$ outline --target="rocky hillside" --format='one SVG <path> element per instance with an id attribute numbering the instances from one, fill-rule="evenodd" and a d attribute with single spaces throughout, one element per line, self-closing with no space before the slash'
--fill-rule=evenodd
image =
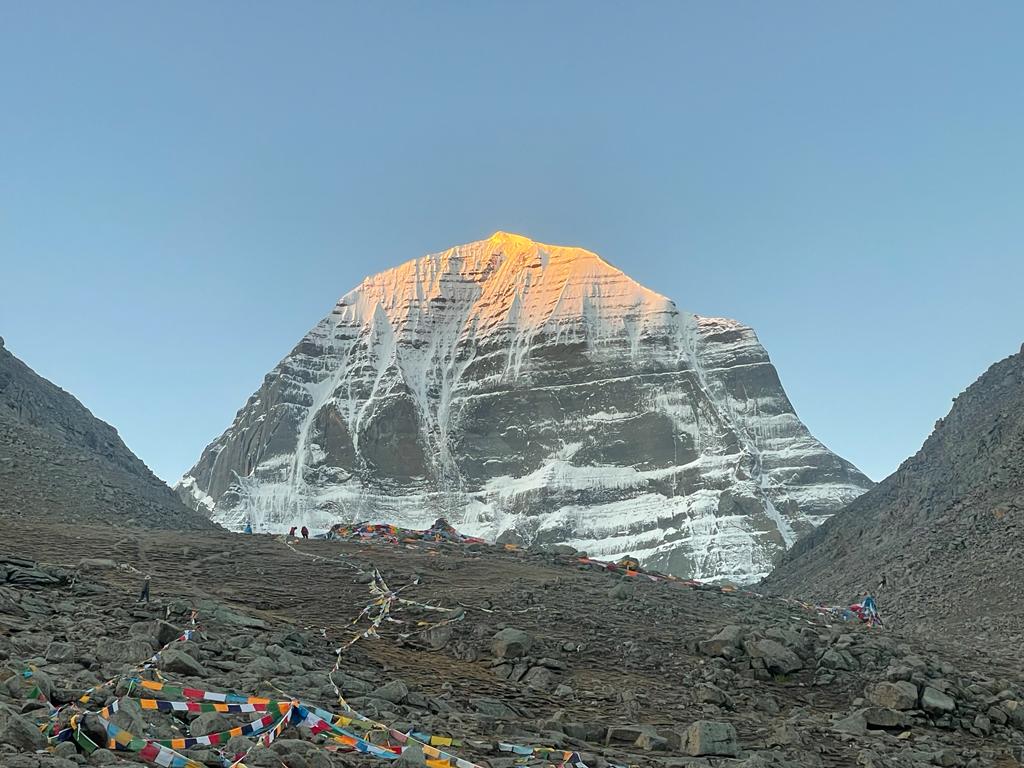
<path id="1" fill-rule="evenodd" d="M 124 444 L 113 427 L 93 416 L 76 398 L 38 375 L 9 352 L 0 339 L 0 512 L 31 518 L 43 518 L 55 521 L 105 523 L 115 526 L 149 526 L 173 528 L 213 528 L 209 520 L 182 505 L 171 489 L 158 479 Z"/>
<path id="2" fill-rule="evenodd" d="M 191 763 L 148 760 L 148 764 L 222 768 L 244 753 L 249 768 L 337 768 L 388 764 L 358 751 L 290 720 L 269 747 L 229 730 L 262 716 L 248 697 L 261 697 L 265 711 L 278 712 L 276 701 L 342 713 L 335 684 L 349 707 L 340 726 L 375 745 L 404 749 L 397 766 L 480 768 L 834 768 L 852 766 L 880 768 L 1016 768 L 1024 740 L 1024 697 L 1018 647 L 956 643 L 943 652 L 896 631 L 840 623 L 780 600 L 627 577 L 582 565 L 570 554 L 510 552 L 492 547 L 316 541 L 286 543 L 282 537 L 142 531 L 116 539 L 104 528 L 76 528 L 76 545 L 89 559 L 68 551 L 67 539 L 32 524 L 13 527 L 5 541 L 26 559 L 0 557 L 0 765 L 11 768 L 71 768 L 75 765 L 138 765 L 153 740 L 164 740 Z M 100 749 L 87 759 L 75 742 L 55 738 L 49 756 L 39 725 L 64 736 L 76 711 L 85 736 L 102 745 L 108 740 L 98 712 L 117 703 L 109 723 L 135 736 L 116 752 Z M 400 594 L 374 636 L 362 636 L 380 609 L 374 572 Z M 152 604 L 135 604 L 140 576 L 132 568 L 152 572 Z M 432 738 L 439 749 L 459 759 L 425 763 L 421 745 Z M 164 687 L 144 687 L 132 678 L 156 681 L 158 667 Z M 239 713 L 215 702 L 250 704 Z M 213 735 L 214 745 L 183 741 Z M 75 703 L 91 688 L 88 704 Z"/>
<path id="3" fill-rule="evenodd" d="M 367 279 L 344 297 L 274 370 L 178 485 L 183 500 L 230 527 L 283 531 L 298 523 L 325 530 L 331 523 L 369 520 L 422 529 L 442 514 L 468 534 L 521 543 L 565 543 L 607 558 L 630 553 L 649 564 L 681 575 L 748 581 L 766 573 L 775 555 L 872 485 L 866 477 L 815 439 L 799 420 L 753 330 L 733 320 L 692 315 L 584 249 L 541 244 L 517 235 L 498 233 L 494 237 L 423 257 Z"/>
<path id="4" fill-rule="evenodd" d="M 788 554 L 782 564 L 761 585 L 768 591 L 831 600 L 851 599 L 864 590 L 877 590 L 881 610 L 895 623 L 928 631 L 947 627 L 983 638 L 994 632 L 1024 644 L 1024 349 L 997 363 L 955 400 L 949 415 L 939 421 L 919 452 L 903 463 L 897 471 L 799 543 Z"/>

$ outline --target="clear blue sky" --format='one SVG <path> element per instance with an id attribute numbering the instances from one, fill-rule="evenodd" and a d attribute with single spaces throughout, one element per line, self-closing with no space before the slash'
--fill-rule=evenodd
<path id="1" fill-rule="evenodd" d="M 692 312 L 736 317 L 758 330 L 802 419 L 827 444 L 878 480 L 915 451 L 958 392 L 1024 341 L 1024 45 L 1024 5 L 1018 2 L 889 4 L 674 2 L 636 4 L 583 2 L 11 3 L 0 4 L 0 331 L 12 351 L 117 427 L 128 444 L 161 476 L 173 482 L 227 425 L 266 372 L 363 276 L 425 253 L 508 229 L 543 241 L 586 246 Z"/>

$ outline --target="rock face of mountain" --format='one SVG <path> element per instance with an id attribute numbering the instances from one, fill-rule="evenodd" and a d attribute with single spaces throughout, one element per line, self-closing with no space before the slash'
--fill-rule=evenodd
<path id="1" fill-rule="evenodd" d="M 123 443 L 114 428 L 93 416 L 75 397 L 39 376 L 7 350 L 0 339 L 0 514 L 61 522 L 108 523 L 119 528 L 132 525 L 149 527 L 207 529 L 215 527 L 207 518 L 184 506 L 168 486 L 159 480 Z"/>
<path id="2" fill-rule="evenodd" d="M 767 591 L 830 600 L 851 599 L 865 590 L 877 592 L 883 616 L 896 623 L 925 630 L 948 625 L 960 632 L 997 633 L 1024 641 L 1024 349 L 1019 353 L 997 363 L 955 400 L 950 413 L 939 421 L 919 452 L 902 464 L 897 471 L 790 549 L 782 564 L 761 585 Z"/>
<path id="3" fill-rule="evenodd" d="M 441 514 L 467 533 L 523 543 L 566 543 L 604 558 L 632 552 L 647 564 L 702 578 L 750 579 L 766 573 L 773 556 L 871 486 L 867 477 L 819 443 L 799 421 L 755 332 L 738 322 L 681 312 L 670 300 L 638 284 L 595 254 L 581 249 L 546 245 L 499 232 L 491 238 L 423 257 L 367 279 L 338 303 L 273 371 L 177 486 L 184 500 L 232 528 L 250 521 L 273 531 L 303 523 L 322 529 L 334 522 L 369 519 L 423 528 Z"/>

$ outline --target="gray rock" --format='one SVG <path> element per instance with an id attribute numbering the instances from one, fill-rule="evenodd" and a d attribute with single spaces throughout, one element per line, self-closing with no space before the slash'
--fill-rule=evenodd
<path id="1" fill-rule="evenodd" d="M 903 681 L 896 682 L 881 682 L 871 687 L 867 694 L 868 701 L 880 707 L 903 711 L 917 708 L 918 702 L 918 688 L 911 683 Z"/>
<path id="2" fill-rule="evenodd" d="M 164 671 L 198 677 L 207 675 L 205 668 L 188 653 L 174 648 L 169 648 L 162 653 L 159 662 L 159 668 Z"/>
<path id="3" fill-rule="evenodd" d="M 601 723 L 592 721 L 590 722 L 569 722 L 560 724 L 562 731 L 568 736 L 579 741 L 590 742 L 604 742 L 607 730 Z"/>
<path id="4" fill-rule="evenodd" d="M 92 765 L 109 765 L 118 763 L 119 760 L 115 753 L 105 748 L 99 748 L 89 758 L 89 763 Z"/>
<path id="5" fill-rule="evenodd" d="M 485 697 L 470 698 L 470 703 L 477 712 L 486 716 L 498 719 L 514 719 L 519 716 L 515 711 L 502 702 L 496 699 Z"/>
<path id="6" fill-rule="evenodd" d="M 370 695 L 375 698 L 381 699 L 396 704 L 400 704 L 406 699 L 409 694 L 409 690 L 405 683 L 399 680 L 395 680 L 389 682 L 383 686 L 374 690 Z"/>
<path id="7" fill-rule="evenodd" d="M 234 736 L 226 742 L 224 749 L 229 754 L 241 754 L 249 751 L 252 747 L 254 742 L 246 736 Z"/>
<path id="8" fill-rule="evenodd" d="M 906 724 L 905 716 L 900 712 L 896 710 L 883 707 L 871 707 L 860 710 L 869 728 L 879 728 L 884 729 L 901 728 Z"/>
<path id="9" fill-rule="evenodd" d="M 833 730 L 843 733 L 854 735 L 864 735 L 867 731 L 867 721 L 862 711 L 857 711 L 846 717 L 835 722 L 832 726 Z"/>
<path id="10" fill-rule="evenodd" d="M 189 723 L 189 733 L 193 736 L 206 736 L 210 734 L 225 731 L 231 727 L 229 721 L 225 718 L 223 714 L 216 712 L 206 712 L 200 714 Z"/>
<path id="11" fill-rule="evenodd" d="M 605 740 L 606 744 L 620 743 L 635 744 L 642 738 L 646 736 L 658 736 L 657 728 L 651 725 L 633 724 L 628 725 L 620 725 L 609 727 L 606 733 Z"/>
<path id="12" fill-rule="evenodd" d="M 992 721 L 984 715 L 979 713 L 979 714 L 975 716 L 973 723 L 973 730 L 982 736 L 988 736 L 992 731 Z"/>
<path id="13" fill-rule="evenodd" d="M 98 644 L 95 650 L 97 659 L 102 662 L 130 663 L 141 664 L 150 658 L 156 651 L 155 645 L 150 639 L 137 637 L 124 640 L 111 640 Z"/>
<path id="14" fill-rule="evenodd" d="M 397 760 L 391 764 L 399 768 L 418 768 L 427 764 L 425 755 L 421 746 L 417 743 L 413 742 L 404 750 Z"/>
<path id="15" fill-rule="evenodd" d="M 63 642 L 53 642 L 46 648 L 45 657 L 48 662 L 57 663 L 65 663 L 71 661 L 75 658 L 75 651 L 74 646 L 69 643 Z"/>
<path id="16" fill-rule="evenodd" d="M 1015 699 L 1007 699 L 1000 704 L 1000 708 L 1005 712 L 1008 720 L 1013 726 L 1019 729 L 1024 729 L 1024 704 Z"/>
<path id="17" fill-rule="evenodd" d="M 752 642 L 748 641 L 744 646 L 751 658 L 762 659 L 767 669 L 771 672 L 778 674 L 789 674 L 802 669 L 804 664 L 798 655 L 777 641 L 769 639 L 763 639 Z"/>
<path id="18" fill-rule="evenodd" d="M 495 658 L 516 658 L 526 655 L 532 647 L 534 642 L 533 637 L 526 632 L 512 628 L 505 628 L 493 636 L 491 647 Z"/>
<path id="19" fill-rule="evenodd" d="M 522 683 L 535 690 L 548 691 L 552 690 L 557 684 L 557 678 L 554 672 L 546 667 L 540 666 L 534 666 L 528 670 L 521 680 Z"/>
<path id="20" fill-rule="evenodd" d="M 563 556 L 572 556 L 577 554 L 576 548 L 567 544 L 554 544 L 547 547 L 547 551 L 553 554 Z"/>
<path id="21" fill-rule="evenodd" d="M 137 700 L 130 698 L 123 698 L 117 712 L 110 718 L 113 723 L 135 735 L 141 737 L 145 736 L 146 725 L 143 716 L 143 712 Z"/>
<path id="22" fill-rule="evenodd" d="M 740 655 L 745 631 L 741 627 L 734 625 L 728 625 L 709 639 L 699 643 L 698 647 L 701 653 L 709 656 L 733 659 Z"/>
<path id="23" fill-rule="evenodd" d="M 78 750 L 75 744 L 70 741 L 63 741 L 56 744 L 53 749 L 53 754 L 58 757 L 68 759 L 75 758 L 78 754 Z"/>
<path id="24" fill-rule="evenodd" d="M 45 749 L 47 745 L 47 739 L 28 719 L 16 714 L 10 714 L 0 732 L 0 743 L 11 745 L 19 750 L 32 752 Z"/>
<path id="25" fill-rule="evenodd" d="M 921 708 L 933 715 L 940 715 L 952 713 L 956 708 L 954 699 L 942 692 L 930 686 L 926 686 L 921 695 Z"/>
<path id="26" fill-rule="evenodd" d="M 692 756 L 716 756 L 737 757 L 740 752 L 734 727 L 728 723 L 709 721 L 697 721 L 690 726 L 686 733 L 686 752 Z"/>
<path id="27" fill-rule="evenodd" d="M 622 581 L 608 589 L 608 595 L 613 598 L 622 600 L 626 600 L 633 597 L 635 590 L 635 585 L 629 582 Z"/>
<path id="28" fill-rule="evenodd" d="M 711 704 L 718 706 L 727 706 L 730 702 L 730 698 L 723 690 L 714 685 L 708 684 L 700 684 L 696 690 L 696 697 L 699 702 Z"/>
<path id="29" fill-rule="evenodd" d="M 666 736 L 661 735 L 656 732 L 645 731 L 638 736 L 634 744 L 635 746 L 646 751 L 665 751 L 669 745 L 669 740 Z"/>
<path id="30" fill-rule="evenodd" d="M 833 670 L 852 671 L 858 669 L 858 664 L 848 652 L 830 648 L 824 653 L 819 662 L 819 667 Z"/>

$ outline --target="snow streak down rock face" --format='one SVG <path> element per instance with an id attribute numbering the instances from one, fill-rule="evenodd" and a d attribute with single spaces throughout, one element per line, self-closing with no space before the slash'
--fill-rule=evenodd
<path id="1" fill-rule="evenodd" d="M 540 244 L 516 235 L 498 233 L 491 238 L 423 257 L 367 279 L 337 305 L 266 378 L 223 435 L 210 445 L 177 486 L 184 500 L 228 526 L 276 530 L 303 523 L 324 528 L 333 522 L 367 520 L 424 528 L 442 514 L 465 533 L 526 543 L 568 543 L 601 558 L 632 553 L 649 565 L 700 578 L 756 579 L 768 571 L 773 556 L 871 486 L 867 478 L 812 437 L 795 414 L 770 361 L 751 329 L 731 320 L 699 317 L 679 310 L 670 300 L 638 284 L 590 251 Z"/>

